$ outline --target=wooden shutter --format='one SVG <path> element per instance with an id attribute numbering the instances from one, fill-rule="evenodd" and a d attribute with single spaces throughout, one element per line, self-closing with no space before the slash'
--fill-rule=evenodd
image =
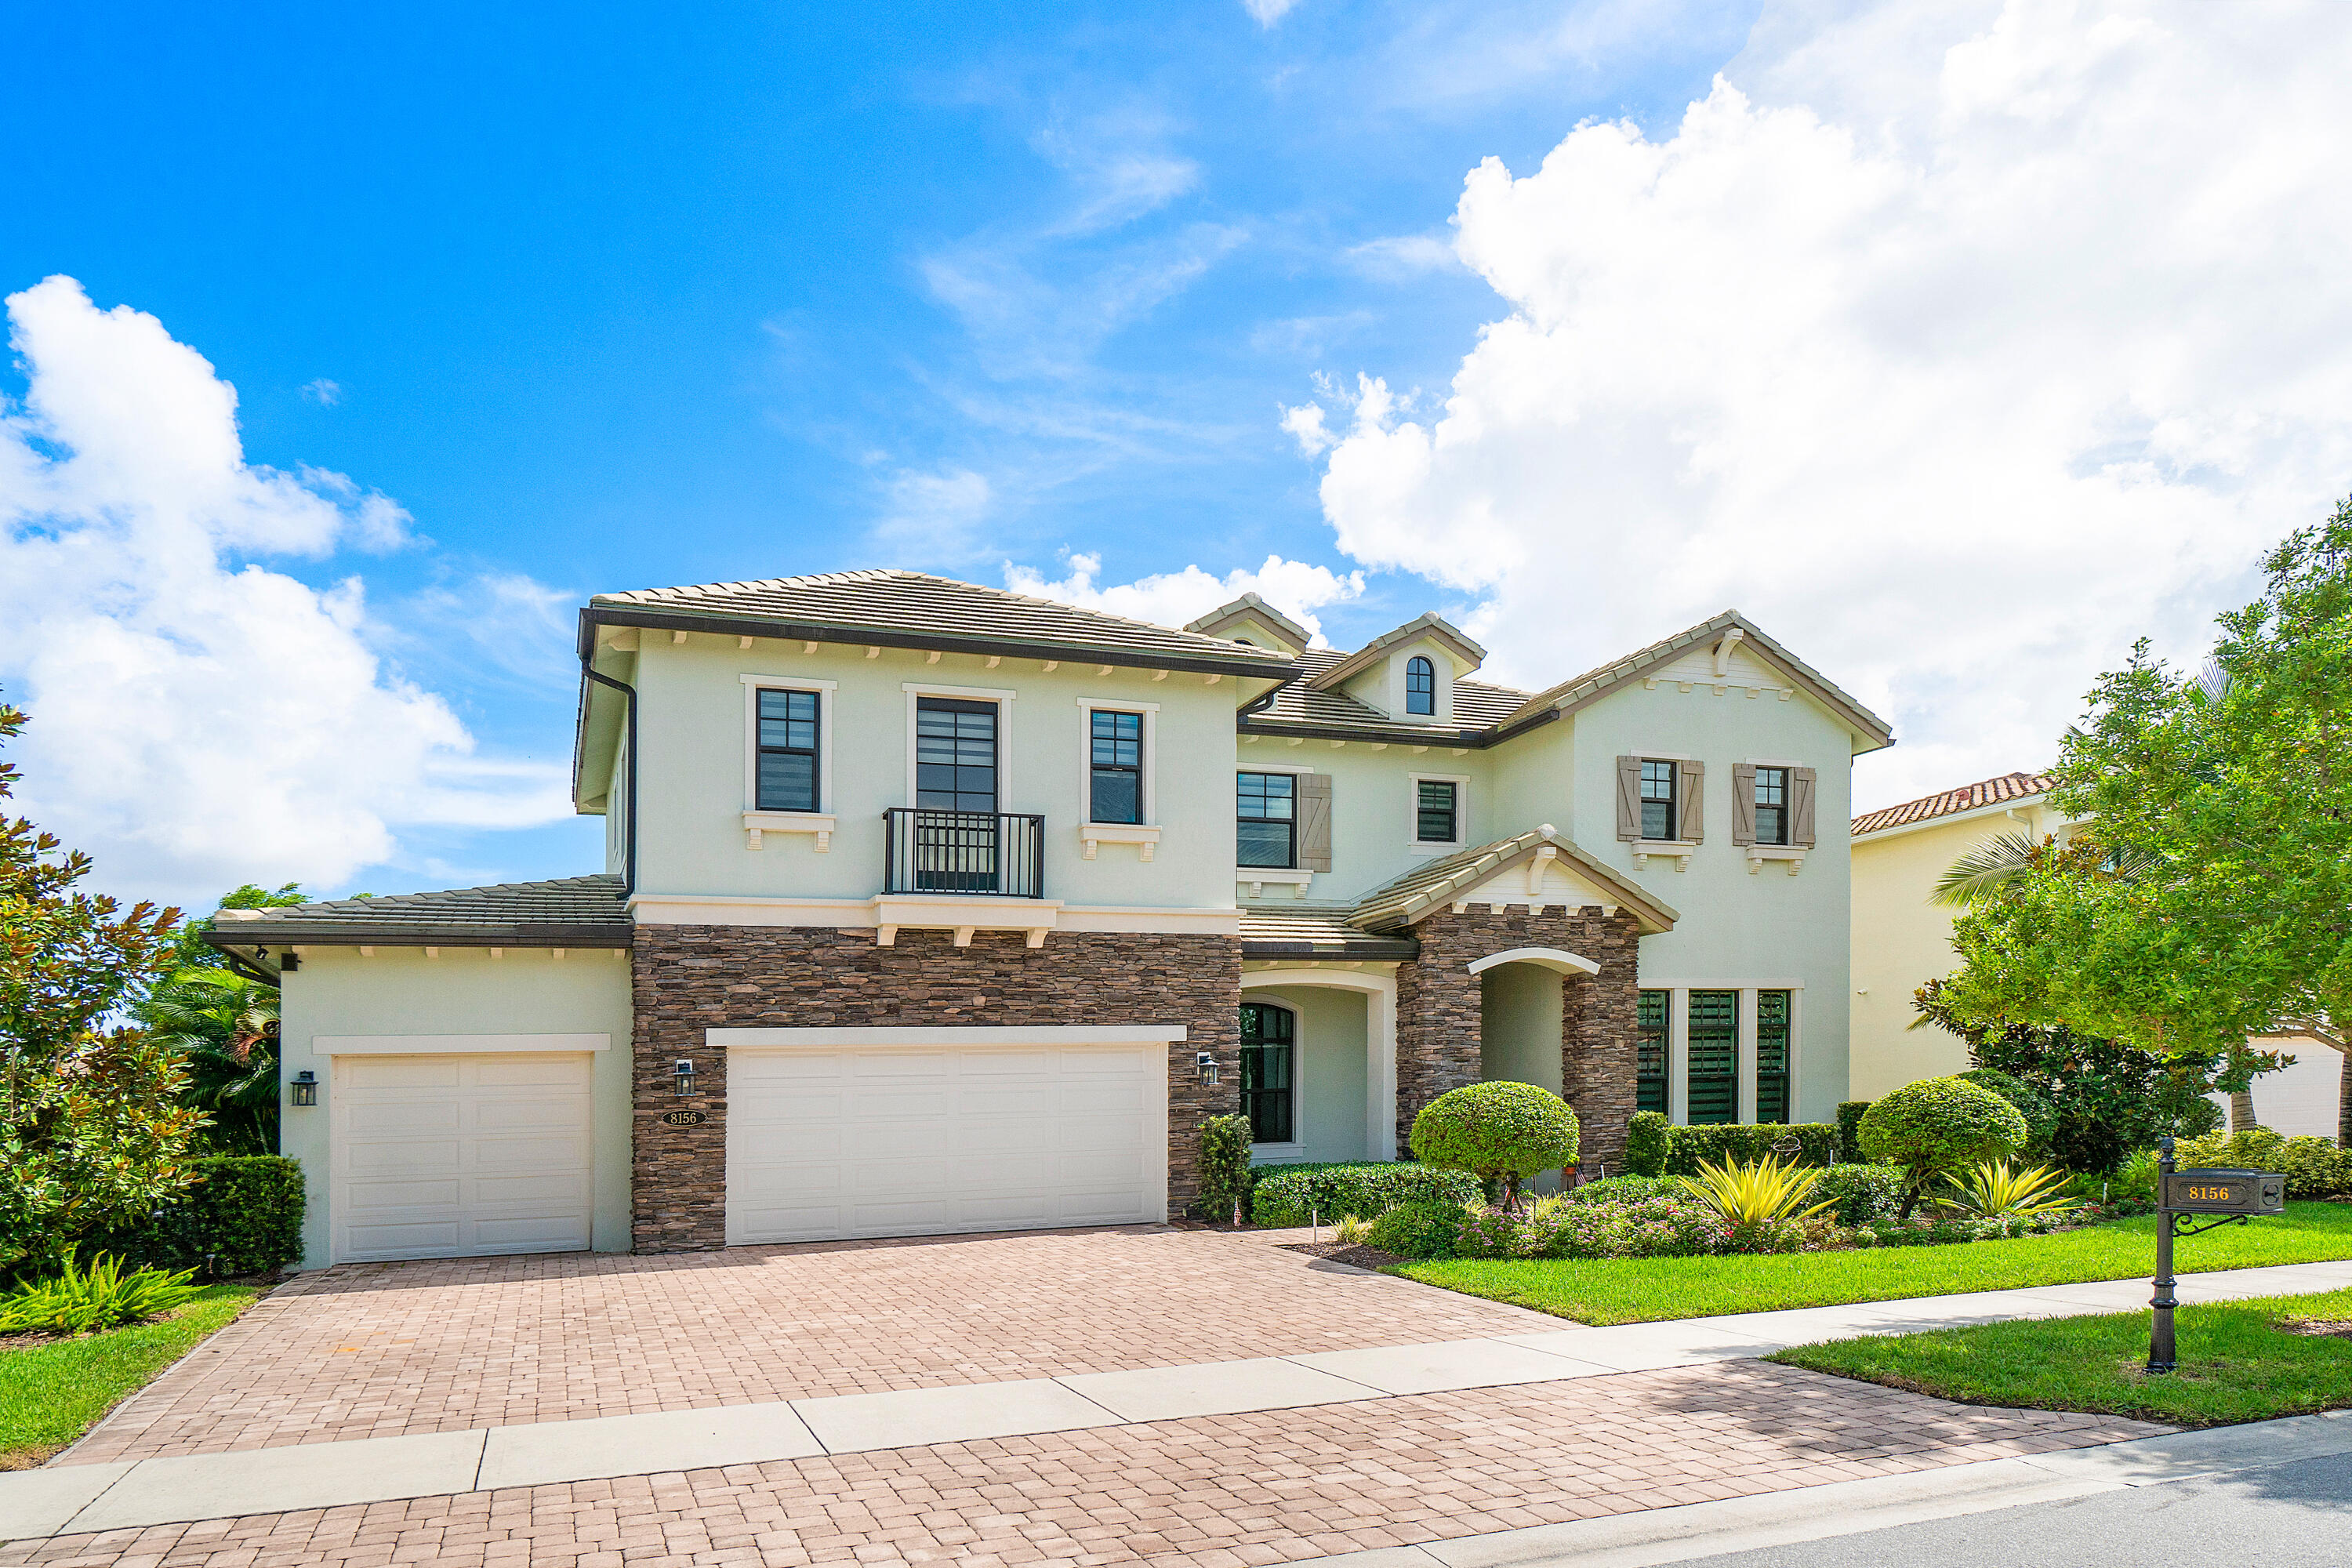
<path id="1" fill-rule="evenodd" d="M 1732 840 L 1736 846 L 1751 846 L 1756 842 L 1755 816 L 1755 796 L 1756 765 L 1749 763 L 1735 764 L 1732 808 Z"/>
<path id="2" fill-rule="evenodd" d="M 1331 868 L 1332 779 L 1329 774 L 1307 773 L 1296 776 L 1297 809 L 1297 857 L 1299 868 L 1327 873 Z"/>
<path id="3" fill-rule="evenodd" d="M 1816 822 L 1815 805 L 1817 773 L 1815 769 L 1800 767 L 1790 769 L 1790 844 L 1793 847 L 1811 848 L 1816 846 Z"/>
<path id="4" fill-rule="evenodd" d="M 1618 756 L 1616 760 L 1616 837 L 1622 841 L 1638 841 L 1641 837 L 1641 803 L 1640 796 L 1642 759 L 1637 756 Z"/>
<path id="5" fill-rule="evenodd" d="M 1704 763 L 1696 761 L 1682 761 L 1677 763 L 1678 778 L 1679 819 L 1676 825 L 1677 837 L 1683 841 L 1696 843 L 1704 841 L 1703 805 Z"/>

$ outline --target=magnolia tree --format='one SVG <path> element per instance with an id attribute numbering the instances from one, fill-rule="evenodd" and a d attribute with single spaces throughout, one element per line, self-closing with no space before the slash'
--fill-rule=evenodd
<path id="1" fill-rule="evenodd" d="M 189 1181 L 186 1154 L 204 1114 L 182 1100 L 185 1077 L 177 1055 L 142 1030 L 120 1026 L 116 1020 L 150 988 L 168 960 L 177 912 L 142 902 L 125 912 L 113 900 L 74 891 L 90 863 L 24 818 L 0 819 L 0 1275 L 42 1268 L 67 1254 L 82 1233 L 133 1222 Z M 21 711 L 0 705 L 0 741 L 15 736 L 26 721 Z M 0 763 L 0 800 L 11 795 L 16 770 Z"/>
<path id="2" fill-rule="evenodd" d="M 2222 616 L 2210 668 L 2195 679 L 2152 658 L 2144 641 L 2123 669 L 2103 677 L 2062 745 L 2052 804 L 2088 825 L 2073 843 L 2039 845 L 1956 921 L 1954 942 L 1964 962 L 1941 994 L 1957 1018 L 1981 1025 L 2056 1025 L 2165 1054 L 2221 1061 L 2215 1086 L 2236 1092 L 2281 1058 L 2247 1047 L 2250 1037 L 2303 1036 L 2336 1053 L 2352 1053 L 2352 500 L 2320 525 L 2293 534 L 2264 559 L 2265 590 L 2252 605 Z M 2352 1061 L 2339 1066 L 2339 1140 L 2352 1144 Z"/>

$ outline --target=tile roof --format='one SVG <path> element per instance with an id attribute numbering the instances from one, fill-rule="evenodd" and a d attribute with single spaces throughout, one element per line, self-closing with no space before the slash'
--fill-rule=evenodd
<path id="1" fill-rule="evenodd" d="M 1265 626 L 1288 638 L 1292 647 L 1304 649 L 1312 642 L 1311 635 L 1301 626 L 1264 601 L 1255 592 L 1250 592 L 1185 625 L 1184 631 L 1213 636 L 1222 635 L 1221 628 L 1255 616 Z"/>
<path id="2" fill-rule="evenodd" d="M 2053 774 L 2013 772 L 1858 816 L 1852 820 L 1849 833 L 1852 837 L 2041 795 L 2055 785 Z"/>
<path id="3" fill-rule="evenodd" d="M 1295 667 L 1306 679 L 1281 689 L 1267 706 L 1247 715 L 1244 728 L 1297 726 L 1387 731 L 1441 743 L 1459 743 L 1462 731 L 1486 730 L 1527 702 L 1529 693 L 1476 681 L 1458 680 L 1454 686 L 1454 719 L 1451 725 L 1392 719 L 1341 690 L 1315 689 L 1307 683 L 1350 656 L 1339 650 L 1313 648 L 1297 656 Z"/>
<path id="4" fill-rule="evenodd" d="M 1469 890 L 1490 877 L 1528 860 L 1540 845 L 1553 845 L 1570 867 L 1614 894 L 1622 904 L 1634 910 L 1655 930 L 1669 930 L 1680 918 L 1677 910 L 1654 898 L 1549 826 L 1424 863 L 1361 898 L 1349 916 L 1349 922 L 1368 930 L 1397 930 L 1410 925 L 1457 892 Z"/>
<path id="5" fill-rule="evenodd" d="M 1244 958 L 1411 959 L 1418 954 L 1419 943 L 1409 937 L 1374 935 L 1348 922 L 1342 910 L 1290 911 L 1257 906 L 1244 909 L 1240 924 Z"/>
<path id="6" fill-rule="evenodd" d="M 590 602 L 589 617 L 619 624 L 674 625 L 678 619 L 777 623 L 819 640 L 856 641 L 860 633 L 877 634 L 896 646 L 951 646 L 961 643 L 1123 656 L 1105 661 L 1135 663 L 1139 655 L 1257 671 L 1278 679 L 1291 672 L 1288 654 L 921 573 L 887 569 L 595 595 Z"/>
<path id="7" fill-rule="evenodd" d="M 1309 682 L 1329 688 L 1338 686 L 1376 662 L 1384 652 L 1401 645 L 1426 638 L 1449 650 L 1473 668 L 1483 663 L 1487 651 L 1433 612 L 1426 612 L 1411 622 L 1389 631 L 1345 657 L 1336 664 L 1311 677 Z"/>
<path id="8" fill-rule="evenodd" d="M 633 931 L 620 877 L 608 875 L 589 876 L 402 895 L 315 902 L 256 911 L 222 910 L 214 917 L 206 936 L 214 946 L 315 944 L 627 946 Z"/>

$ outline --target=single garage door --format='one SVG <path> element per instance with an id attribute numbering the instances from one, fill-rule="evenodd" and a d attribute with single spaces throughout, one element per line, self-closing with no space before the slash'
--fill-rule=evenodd
<path id="1" fill-rule="evenodd" d="M 476 1055 L 337 1056 L 331 1074 L 334 1260 L 357 1261 L 586 1249 L 591 1240 L 590 1054 L 487 1053 Z"/>
<path id="2" fill-rule="evenodd" d="M 1167 1047 L 1048 1045 L 728 1050 L 728 1242 L 743 1244 L 1158 1221 L 1165 1217 Z"/>

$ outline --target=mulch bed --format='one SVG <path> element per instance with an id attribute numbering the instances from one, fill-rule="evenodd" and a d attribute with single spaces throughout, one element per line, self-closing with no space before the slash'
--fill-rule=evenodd
<path id="1" fill-rule="evenodd" d="M 1336 1242 L 1285 1244 L 1285 1249 L 1370 1270 L 1376 1270 L 1409 1260 L 1370 1247 L 1362 1245 L 1342 1245 Z"/>

